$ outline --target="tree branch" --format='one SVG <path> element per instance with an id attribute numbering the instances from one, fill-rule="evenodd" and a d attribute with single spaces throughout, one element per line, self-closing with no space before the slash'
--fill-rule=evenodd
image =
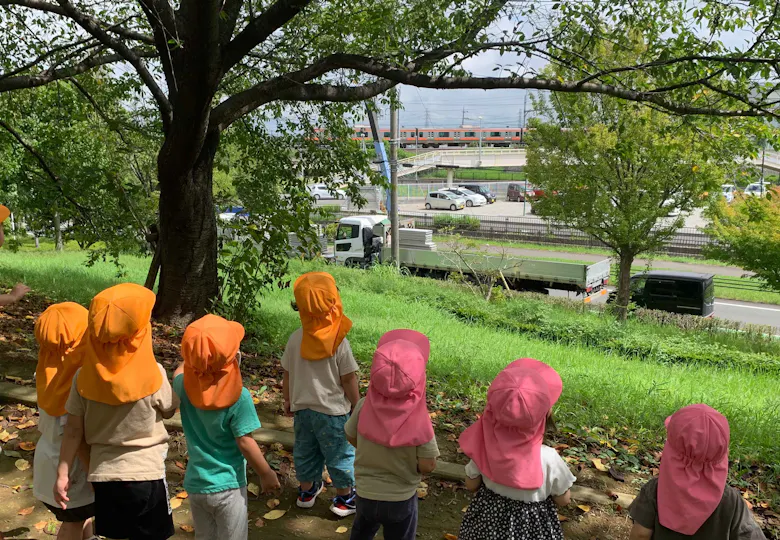
<path id="1" fill-rule="evenodd" d="M 75 22 L 96 39 L 119 54 L 134 67 L 139 76 L 152 94 L 158 105 L 161 114 L 164 130 L 168 127 L 172 118 L 172 107 L 167 97 L 147 68 L 142 58 L 121 41 L 111 36 L 91 17 L 78 10 L 69 0 L 57 0 L 67 16 Z"/>
<path id="2" fill-rule="evenodd" d="M 37 65 L 41 62 L 57 53 L 70 48 L 79 46 L 91 41 L 92 41 L 91 37 L 55 47 L 43 53 L 29 62 L 8 72 L 0 74 L 0 79 L 5 79 L 19 74 Z"/>
<path id="3" fill-rule="evenodd" d="M 177 39 L 175 17 L 167 1 L 164 2 L 165 6 L 160 6 L 159 0 L 139 0 L 140 5 L 153 31 L 155 45 L 160 54 L 161 65 L 165 76 L 171 101 L 175 102 L 178 87 L 171 49 L 169 45 L 169 39 Z"/>
<path id="4" fill-rule="evenodd" d="M 223 56 L 222 72 L 226 73 L 237 64 L 253 49 L 262 43 L 274 32 L 283 26 L 310 4 L 314 0 L 278 0 L 261 14 L 250 21 L 226 47 Z"/>
<path id="5" fill-rule="evenodd" d="M 63 8 L 56 4 L 42 0 L 0 0 L 0 6 L 7 6 L 14 5 L 19 6 L 59 15 L 64 17 L 68 17 Z M 124 38 L 141 42 L 150 45 L 155 45 L 154 38 L 143 33 L 128 29 L 118 25 L 113 25 L 106 28 L 109 32 L 114 33 Z"/>
<path id="6" fill-rule="evenodd" d="M 26 88 L 32 88 L 39 87 L 60 80 L 66 79 L 83 73 L 97 67 L 124 61 L 124 58 L 118 54 L 110 54 L 101 56 L 95 55 L 91 56 L 76 64 L 63 68 L 45 72 L 34 75 L 23 75 L 5 78 L 0 78 L 0 93 Z M 133 49 L 134 54 L 143 58 L 151 58 L 157 56 L 157 52 L 145 50 Z"/>

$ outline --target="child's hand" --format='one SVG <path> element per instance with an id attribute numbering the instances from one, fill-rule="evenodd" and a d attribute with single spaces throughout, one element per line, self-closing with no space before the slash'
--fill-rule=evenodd
<path id="1" fill-rule="evenodd" d="M 284 413 L 289 416 L 292 415 L 291 408 L 291 404 L 289 400 L 284 400 Z"/>
<path id="2" fill-rule="evenodd" d="M 26 295 L 31 289 L 25 285 L 21 283 L 17 283 L 12 290 L 10 294 L 17 301 Z"/>
<path id="3" fill-rule="evenodd" d="M 67 503 L 69 500 L 67 494 L 70 487 L 70 481 L 68 476 L 58 475 L 53 489 L 54 499 L 55 501 L 63 510 L 67 509 Z"/>
<path id="4" fill-rule="evenodd" d="M 280 489 L 280 483 L 277 475 L 274 470 L 269 468 L 268 471 L 260 475 L 261 487 L 263 493 L 270 493 Z"/>

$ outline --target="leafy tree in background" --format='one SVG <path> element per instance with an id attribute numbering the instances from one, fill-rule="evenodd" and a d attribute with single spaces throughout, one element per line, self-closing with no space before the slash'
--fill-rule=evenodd
<path id="1" fill-rule="evenodd" d="M 739 157 L 750 154 L 752 147 L 742 134 L 749 127 L 741 120 L 698 123 L 669 116 L 645 106 L 602 96 L 570 95 L 553 97 L 537 102 L 538 112 L 558 121 L 538 124 L 528 138 L 528 161 L 526 171 L 529 181 L 545 194 L 533 205 L 537 214 L 588 233 L 609 247 L 619 262 L 617 307 L 620 318 L 625 319 L 630 296 L 631 266 L 638 255 L 660 249 L 684 224 L 686 214 L 707 204 L 709 191 L 718 193 L 728 171 L 735 166 Z"/>
<path id="2" fill-rule="evenodd" d="M 619 0 L 584 2 L 511 2 L 507 0 L 179 0 L 97 0 L 0 0 L 0 93 L 67 80 L 109 65 L 114 77 L 135 94 L 127 107 L 151 120 L 162 140 L 158 153 L 160 276 L 156 316 L 184 321 L 203 312 L 218 293 L 216 221 L 212 188 L 216 154 L 230 127 L 239 125 L 268 137 L 277 130 L 260 127 L 288 119 L 298 123 L 327 114 L 329 103 L 352 103 L 376 97 L 400 83 L 432 88 L 525 88 L 610 95 L 681 114 L 772 116 L 778 110 L 769 85 L 755 81 L 777 79 L 778 40 L 777 3 L 758 0 L 730 3 L 710 2 L 688 6 L 677 0 Z M 462 68 L 464 60 L 488 50 L 517 53 L 524 59 L 504 68 L 500 77 L 473 77 Z M 602 38 L 619 48 L 630 45 L 627 29 L 642 29 L 648 45 L 640 58 L 620 66 L 597 55 L 592 44 Z M 305 209 L 300 220 L 292 217 L 312 203 L 302 195 L 305 181 L 282 184 L 295 188 L 283 210 L 298 230 L 308 227 Z M 526 61 L 534 56 L 570 69 L 568 78 L 540 77 Z M 291 158 L 295 166 L 310 159 L 299 147 L 278 147 L 274 155 L 262 154 L 273 166 Z M 339 172 L 350 186 L 362 181 L 366 164 L 355 169 L 322 171 L 323 178 Z M 749 44 L 729 47 L 720 39 L 738 29 L 756 36 Z M 638 84 L 625 73 L 651 73 L 653 84 Z M 282 132 L 282 139 L 297 132 L 298 140 L 312 135 L 303 128 Z M 326 168 L 349 160 L 345 155 L 333 161 L 321 160 Z M 270 194 L 280 185 L 276 182 L 255 189 Z M 285 104 L 309 104 L 290 113 Z"/>
<path id="3" fill-rule="evenodd" d="M 727 263 L 735 265 L 755 273 L 756 277 L 765 281 L 771 288 L 780 291 L 780 190 L 774 188 L 769 191 L 766 197 L 738 196 L 730 205 L 724 200 L 717 201 L 707 214 L 711 221 L 704 231 L 710 236 L 711 243 L 706 250 L 707 255 Z"/>

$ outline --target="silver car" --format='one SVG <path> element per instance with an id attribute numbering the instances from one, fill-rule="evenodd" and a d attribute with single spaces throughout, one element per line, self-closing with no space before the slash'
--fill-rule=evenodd
<path id="1" fill-rule="evenodd" d="M 453 211 L 463 209 L 466 205 L 465 199 L 447 191 L 437 191 L 428 193 L 425 204 L 425 209 L 448 209 Z"/>
<path id="2" fill-rule="evenodd" d="M 464 188 L 447 188 L 442 191 L 446 191 L 452 193 L 465 199 L 466 205 L 467 207 L 482 206 L 487 204 L 487 200 L 484 196 Z"/>

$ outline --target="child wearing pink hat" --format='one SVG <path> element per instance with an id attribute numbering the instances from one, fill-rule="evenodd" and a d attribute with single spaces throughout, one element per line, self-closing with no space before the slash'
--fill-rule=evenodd
<path id="1" fill-rule="evenodd" d="M 357 494 L 357 511 L 350 540 L 372 540 L 382 526 L 385 540 L 415 540 L 418 514 L 417 489 L 422 476 L 434 470 L 439 452 L 426 404 L 426 366 L 430 351 L 429 339 L 423 334 L 412 330 L 394 330 L 383 335 L 374 354 L 369 388 L 366 396 L 357 403 L 353 414 L 345 426 L 348 441 L 356 447 L 355 470 Z"/>
<path id="2" fill-rule="evenodd" d="M 667 436 L 658 478 L 653 478 L 646 484 L 628 510 L 634 522 L 629 540 L 767 540 L 753 519 L 750 511 L 737 490 L 726 485 L 728 470 L 728 452 L 730 433 L 727 419 L 714 409 L 702 403 L 682 408 L 666 420 Z"/>
<path id="3" fill-rule="evenodd" d="M 556 508 L 570 503 L 570 487 L 576 480 L 563 460 L 554 449 L 543 444 L 547 421 L 554 405 L 562 394 L 562 381 L 557 372 L 542 362 L 526 358 L 514 361 L 502 371 L 491 384 L 488 393 L 486 407 L 483 416 L 462 434 L 459 441 L 463 452 L 472 459 L 466 467 L 467 488 L 477 492 L 464 517 L 458 540 L 564 540 Z"/>

